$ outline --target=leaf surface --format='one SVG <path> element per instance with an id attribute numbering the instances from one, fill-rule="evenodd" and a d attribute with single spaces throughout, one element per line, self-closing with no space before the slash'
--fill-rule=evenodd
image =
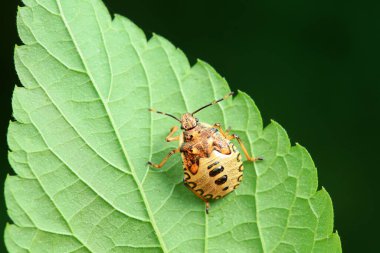
<path id="1" fill-rule="evenodd" d="M 5 233 L 6 246 L 10 252 L 327 252 L 341 252 L 339 235 L 333 233 L 333 211 L 330 197 L 324 189 L 317 191 L 317 171 L 306 149 L 298 145 L 292 147 L 284 129 L 274 121 L 264 129 L 259 111 L 250 97 L 241 91 L 235 97 L 199 113 L 200 120 L 209 123 L 220 122 L 223 127 L 232 126 L 233 132 L 240 135 L 251 153 L 266 158 L 263 162 L 253 164 L 245 161 L 244 181 L 238 189 L 222 200 L 211 203 L 211 212 L 206 216 L 203 202 L 184 187 L 180 155 L 174 156 L 160 171 L 146 167 L 147 160 L 159 161 L 177 145 L 163 141 L 170 127 L 177 123 L 169 118 L 149 113 L 147 109 L 153 107 L 176 115 L 193 110 L 230 92 L 227 83 L 207 63 L 199 61 L 192 67 L 184 54 L 165 39 L 157 35 L 147 40 L 143 32 L 129 20 L 119 15 L 112 18 L 100 0 L 24 0 L 25 6 L 19 8 L 17 26 L 24 45 L 15 48 L 15 67 L 23 86 L 15 88 L 13 98 L 14 121 L 10 123 L 8 137 L 10 162 L 17 175 L 8 177 L 4 186 L 9 215 L 14 223 L 7 226 Z"/>

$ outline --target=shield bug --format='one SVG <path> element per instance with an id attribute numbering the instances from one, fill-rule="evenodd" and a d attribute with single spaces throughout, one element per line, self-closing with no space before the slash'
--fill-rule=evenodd
<path id="1" fill-rule="evenodd" d="M 237 134 L 229 134 L 230 130 L 224 131 L 219 123 L 212 125 L 200 122 L 194 115 L 198 112 L 208 107 L 224 100 L 233 95 L 233 91 L 222 98 L 205 105 L 191 113 L 186 113 L 182 115 L 180 119 L 170 114 L 151 109 L 150 111 L 168 116 L 180 122 L 183 132 L 179 135 L 173 136 L 178 129 L 177 126 L 172 127 L 166 139 L 166 142 L 179 141 L 179 145 L 177 149 L 172 150 L 159 164 L 155 164 L 149 161 L 148 164 L 155 168 L 161 168 L 174 153 L 181 153 L 184 169 L 184 183 L 192 192 L 206 203 L 206 211 L 208 214 L 209 206 L 209 201 L 213 199 L 218 199 L 223 197 L 237 188 L 242 180 L 243 176 L 243 163 L 239 152 L 231 140 L 236 139 L 240 145 L 248 161 L 253 161 L 262 160 L 262 158 L 255 158 L 249 155 L 242 141 Z"/>

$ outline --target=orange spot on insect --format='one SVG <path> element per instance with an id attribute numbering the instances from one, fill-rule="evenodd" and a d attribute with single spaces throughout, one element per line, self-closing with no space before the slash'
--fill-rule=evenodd
<path id="1" fill-rule="evenodd" d="M 198 169 L 198 165 L 194 163 L 194 165 L 193 163 L 191 167 L 190 168 L 190 172 L 194 175 L 197 173 Z"/>

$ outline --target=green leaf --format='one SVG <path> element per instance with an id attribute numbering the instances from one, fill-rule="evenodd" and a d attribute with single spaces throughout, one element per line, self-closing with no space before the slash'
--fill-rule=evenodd
<path id="1" fill-rule="evenodd" d="M 16 68 L 23 87 L 16 87 L 13 96 L 14 121 L 10 123 L 8 137 L 10 162 L 17 175 L 8 177 L 4 186 L 9 215 L 14 223 L 7 226 L 5 233 L 6 246 L 10 252 L 240 252 L 341 252 L 339 235 L 333 233 L 333 212 L 330 197 L 324 189 L 317 192 L 317 171 L 306 149 L 298 145 L 292 147 L 284 129 L 274 121 L 264 129 L 259 111 L 249 96 L 241 92 L 235 97 L 199 113 L 201 121 L 211 123 L 220 122 L 224 127 L 231 126 L 234 132 L 240 135 L 251 153 L 264 157 L 264 161 L 255 163 L 245 162 L 245 178 L 240 188 L 225 198 L 211 203 L 210 215 L 206 215 L 204 203 L 182 185 L 183 173 L 179 154 L 174 156 L 162 170 L 149 169 L 146 165 L 147 160 L 160 161 L 176 144 L 163 141 L 170 127 L 178 123 L 169 118 L 149 113 L 147 109 L 152 107 L 178 115 L 195 109 L 230 92 L 227 83 L 208 64 L 199 61 L 192 67 L 183 53 L 162 37 L 155 35 L 147 41 L 143 32 L 129 20 L 117 15 L 113 19 L 100 0 L 24 0 L 25 6 L 18 10 L 18 30 L 24 45 L 15 48 Z"/>

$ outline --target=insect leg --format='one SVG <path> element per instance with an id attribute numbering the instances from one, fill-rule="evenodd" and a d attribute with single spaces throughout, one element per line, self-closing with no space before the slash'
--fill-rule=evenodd
<path id="1" fill-rule="evenodd" d="M 232 140 L 232 139 L 236 139 L 240 145 L 247 159 L 247 160 L 252 161 L 254 162 L 259 160 L 263 160 L 263 158 L 258 157 L 256 158 L 252 156 L 249 155 L 248 152 L 239 136 L 235 134 L 234 134 L 227 136 L 227 139 Z"/>
<path id="2" fill-rule="evenodd" d="M 251 157 L 248 153 L 248 152 L 239 136 L 235 134 L 229 134 L 230 130 L 231 130 L 230 127 L 226 130 L 228 131 L 224 131 L 221 126 L 220 123 L 216 123 L 215 122 L 214 127 L 218 129 L 221 134 L 227 139 L 229 140 L 236 139 L 240 145 L 247 159 L 247 160 L 255 162 L 255 161 L 259 160 L 263 160 L 263 158 L 257 157 L 258 158 Z"/>
<path id="3" fill-rule="evenodd" d="M 169 134 L 168 135 L 165 139 L 167 142 L 170 142 L 179 140 L 180 136 L 178 136 L 172 137 L 172 136 L 178 129 L 178 127 L 177 126 L 173 126 L 170 130 Z"/>
<path id="4" fill-rule="evenodd" d="M 203 201 L 205 202 L 206 207 L 205 212 L 206 210 L 206 214 L 209 214 L 210 204 L 209 205 L 209 200 L 204 198 L 200 193 L 194 190 L 194 188 L 190 187 L 191 186 L 187 183 L 188 182 L 184 180 L 184 182 L 185 186 L 189 189 L 198 197 Z"/>
<path id="5" fill-rule="evenodd" d="M 231 130 L 231 127 L 230 126 L 226 129 L 225 134 L 227 134 L 228 135 Z"/>
<path id="6" fill-rule="evenodd" d="M 219 132 L 226 138 L 230 137 L 229 136 L 228 134 L 231 129 L 230 127 L 225 131 L 223 130 L 220 123 L 215 123 L 213 126 L 218 129 Z"/>
<path id="7" fill-rule="evenodd" d="M 158 164 L 155 164 L 149 161 L 148 162 L 147 164 L 156 168 L 161 168 L 167 161 L 170 157 L 172 155 L 176 153 L 180 152 L 180 148 L 176 148 L 178 149 L 175 149 L 169 152 L 167 156 Z"/>

